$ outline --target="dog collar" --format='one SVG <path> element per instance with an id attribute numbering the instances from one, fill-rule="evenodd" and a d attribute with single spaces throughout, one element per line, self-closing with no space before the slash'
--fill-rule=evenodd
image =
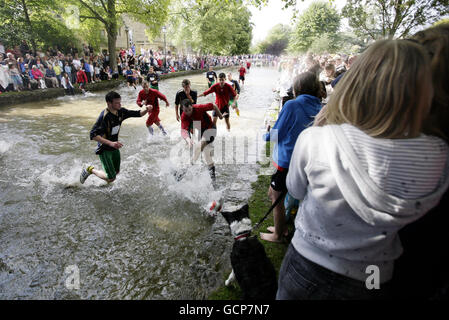
<path id="1" fill-rule="evenodd" d="M 239 235 L 233 239 L 236 240 L 234 241 L 239 240 L 243 238 L 249 237 L 251 233 L 252 232 L 248 232 L 247 233 L 243 233 L 243 234 Z"/>

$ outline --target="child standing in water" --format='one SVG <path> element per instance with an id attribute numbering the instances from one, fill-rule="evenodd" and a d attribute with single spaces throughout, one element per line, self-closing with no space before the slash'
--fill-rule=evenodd
<path id="1" fill-rule="evenodd" d="M 165 95 L 164 95 L 157 90 L 149 88 L 149 83 L 145 81 L 143 84 L 143 90 L 140 91 L 136 102 L 139 107 L 145 106 L 149 106 L 149 114 L 146 123 L 147 128 L 150 134 L 153 135 L 153 129 L 152 127 L 153 123 L 157 125 L 163 134 L 163 135 L 167 135 L 167 134 L 160 122 L 159 116 L 159 110 L 160 112 L 158 99 L 162 100 L 166 103 L 166 107 L 169 107 L 169 103 Z"/>
<path id="2" fill-rule="evenodd" d="M 83 169 L 80 176 L 80 182 L 83 184 L 89 175 L 93 174 L 109 183 L 113 182 L 120 170 L 120 148 L 124 145 L 118 139 L 119 132 L 122 122 L 129 117 L 140 117 L 144 115 L 149 111 L 149 106 L 140 111 L 131 111 L 121 107 L 121 97 L 117 92 L 111 91 L 106 96 L 107 108 L 101 112 L 90 133 L 90 139 L 99 142 L 95 153 L 99 155 L 104 171 L 96 170 L 93 166 L 89 166 Z"/>

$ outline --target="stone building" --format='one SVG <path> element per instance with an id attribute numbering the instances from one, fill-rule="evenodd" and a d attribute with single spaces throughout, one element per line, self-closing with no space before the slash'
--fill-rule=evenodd
<path id="1" fill-rule="evenodd" d="M 123 23 L 119 28 L 117 36 L 116 45 L 117 52 L 118 51 L 123 48 L 127 48 L 131 47 L 131 44 L 134 43 L 136 47 L 136 53 L 139 54 L 141 48 L 147 49 L 151 49 L 154 51 L 164 52 L 164 35 L 162 31 L 160 35 L 150 42 L 145 32 L 147 26 L 141 23 L 134 20 L 130 17 L 126 15 L 122 15 Z M 166 34 L 166 50 L 173 52 L 175 48 L 170 41 L 170 37 Z M 101 34 L 106 39 L 106 31 L 102 29 Z M 101 49 L 107 49 L 107 42 L 101 46 Z"/>

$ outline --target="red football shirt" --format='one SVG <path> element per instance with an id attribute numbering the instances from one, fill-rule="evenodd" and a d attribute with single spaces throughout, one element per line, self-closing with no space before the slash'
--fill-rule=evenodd
<path id="1" fill-rule="evenodd" d="M 239 70 L 239 72 L 240 76 L 244 76 L 246 72 L 246 69 L 242 66 Z"/>
<path id="2" fill-rule="evenodd" d="M 193 110 L 191 115 L 187 116 L 185 112 L 182 113 L 181 118 L 181 136 L 186 139 L 189 135 L 190 127 L 193 121 L 201 121 L 201 132 L 202 132 L 213 127 L 213 123 L 211 118 L 207 111 L 214 110 L 212 102 L 205 104 L 198 104 L 192 105 Z"/>
<path id="3" fill-rule="evenodd" d="M 230 84 L 226 83 L 225 82 L 223 87 L 221 87 L 220 83 L 216 83 L 203 93 L 206 96 L 214 91 L 216 95 L 216 99 L 215 104 L 219 107 L 220 111 L 227 106 L 228 106 L 231 95 L 233 97 L 237 96 L 235 91 Z"/>

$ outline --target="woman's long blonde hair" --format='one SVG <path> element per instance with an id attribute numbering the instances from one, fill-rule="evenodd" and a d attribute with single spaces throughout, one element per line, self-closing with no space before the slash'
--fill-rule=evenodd
<path id="1" fill-rule="evenodd" d="M 326 124 L 337 124 L 348 123 L 358 128 L 373 137 L 394 139 L 395 138 L 412 138 L 420 135 L 423 120 L 427 113 L 429 108 L 430 99 L 425 98 L 433 94 L 425 90 L 430 88 L 431 76 L 429 59 L 423 47 L 418 44 L 405 40 L 379 40 L 369 47 L 354 63 L 338 83 L 322 115 L 325 120 Z"/>

